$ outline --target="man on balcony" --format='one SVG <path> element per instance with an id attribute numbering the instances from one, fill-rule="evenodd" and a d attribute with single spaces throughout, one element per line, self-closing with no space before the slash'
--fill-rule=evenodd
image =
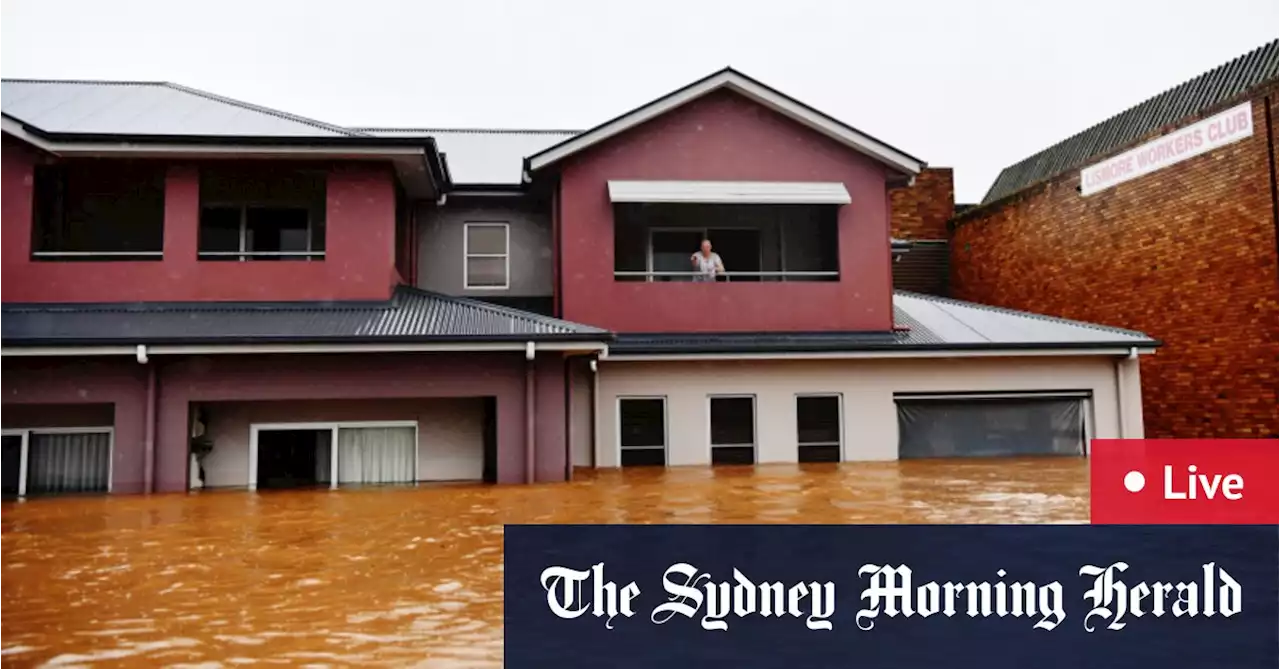
<path id="1" fill-rule="evenodd" d="M 702 239 L 700 251 L 691 256 L 691 263 L 696 273 L 693 280 L 697 282 L 714 282 L 717 275 L 725 272 L 724 265 L 719 255 L 712 251 L 712 244 L 708 239 Z"/>

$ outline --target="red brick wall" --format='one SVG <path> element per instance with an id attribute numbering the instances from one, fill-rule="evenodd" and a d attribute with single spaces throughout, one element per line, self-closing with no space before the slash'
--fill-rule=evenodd
<path id="1" fill-rule="evenodd" d="M 1274 86 L 1253 96 L 1254 130 L 1252 137 L 1085 198 L 1078 193 L 1078 170 L 994 205 L 956 217 L 951 247 L 953 293 L 957 298 L 1141 330 L 1166 344 L 1141 362 L 1145 423 L 1147 437 L 1257 437 L 1277 435 L 1277 230 L 1268 164 L 1277 157 L 1268 145 L 1265 95 L 1272 96 L 1271 125 L 1275 127 Z"/>
<path id="2" fill-rule="evenodd" d="M 890 222 L 892 237 L 899 239 L 924 240 L 936 240 L 947 239 L 947 223 L 954 213 L 953 168 L 926 168 L 916 178 L 913 186 L 890 189 L 891 218 Z"/>

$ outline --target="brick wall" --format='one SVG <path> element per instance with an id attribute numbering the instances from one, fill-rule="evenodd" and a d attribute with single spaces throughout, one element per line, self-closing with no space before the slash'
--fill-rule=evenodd
<path id="1" fill-rule="evenodd" d="M 890 189 L 891 232 L 895 239 L 912 239 L 941 240 L 947 238 L 947 223 L 954 213 L 953 172 L 951 168 L 926 168 L 916 178 L 913 186 Z"/>
<path id="2" fill-rule="evenodd" d="M 1269 162 L 1278 160 L 1274 148 L 1268 146 L 1268 110 L 1275 129 L 1275 85 L 1253 94 L 1254 132 L 1251 137 L 1085 198 L 1078 193 L 1078 169 L 998 203 L 958 215 L 952 224 L 952 292 L 957 298 L 1141 330 L 1166 344 L 1141 362 L 1147 437 L 1274 437 L 1277 433 L 1277 231 Z M 1231 104 L 1204 113 L 1206 117 Z"/>

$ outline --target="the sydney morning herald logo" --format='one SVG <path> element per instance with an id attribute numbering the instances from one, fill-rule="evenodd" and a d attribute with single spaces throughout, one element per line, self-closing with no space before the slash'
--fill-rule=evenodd
<path id="1" fill-rule="evenodd" d="M 991 580 L 962 582 L 930 580 L 921 582 L 909 565 L 864 564 L 856 572 L 863 583 L 855 619 L 858 630 L 873 631 L 881 618 L 982 617 L 1026 619 L 1034 629 L 1052 631 L 1069 618 L 1061 581 L 1040 583 L 1011 580 L 1004 569 L 998 569 Z M 735 568 L 727 580 L 720 580 L 683 561 L 669 566 L 659 580 L 666 599 L 644 615 L 650 623 L 660 625 L 680 620 L 693 621 L 707 631 L 728 631 L 732 620 L 753 617 L 791 619 L 813 631 L 831 631 L 838 603 L 835 582 L 756 581 Z M 1137 620 L 1167 617 L 1232 617 L 1242 611 L 1242 587 L 1226 570 L 1212 562 L 1203 564 L 1200 573 L 1181 581 L 1126 582 L 1127 563 L 1117 562 L 1106 565 L 1082 565 L 1077 576 L 1087 581 L 1081 623 L 1086 631 L 1121 630 Z M 634 580 L 622 585 L 606 578 L 604 562 L 583 570 L 553 565 L 540 573 L 548 609 L 560 619 L 595 617 L 609 630 L 641 614 L 636 605 L 642 589 Z"/>

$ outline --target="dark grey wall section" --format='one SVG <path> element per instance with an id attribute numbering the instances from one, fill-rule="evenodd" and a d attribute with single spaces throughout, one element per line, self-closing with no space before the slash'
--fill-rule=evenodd
<path id="1" fill-rule="evenodd" d="M 417 287 L 442 293 L 480 298 L 509 297 L 549 297 L 553 295 L 553 257 L 549 207 L 543 202 L 517 197 L 487 198 L 470 198 L 451 195 L 442 208 L 429 201 L 417 204 L 417 221 L 419 237 Z M 464 225 L 468 222 L 504 222 L 510 225 L 510 268 L 509 289 L 464 289 Z"/>

